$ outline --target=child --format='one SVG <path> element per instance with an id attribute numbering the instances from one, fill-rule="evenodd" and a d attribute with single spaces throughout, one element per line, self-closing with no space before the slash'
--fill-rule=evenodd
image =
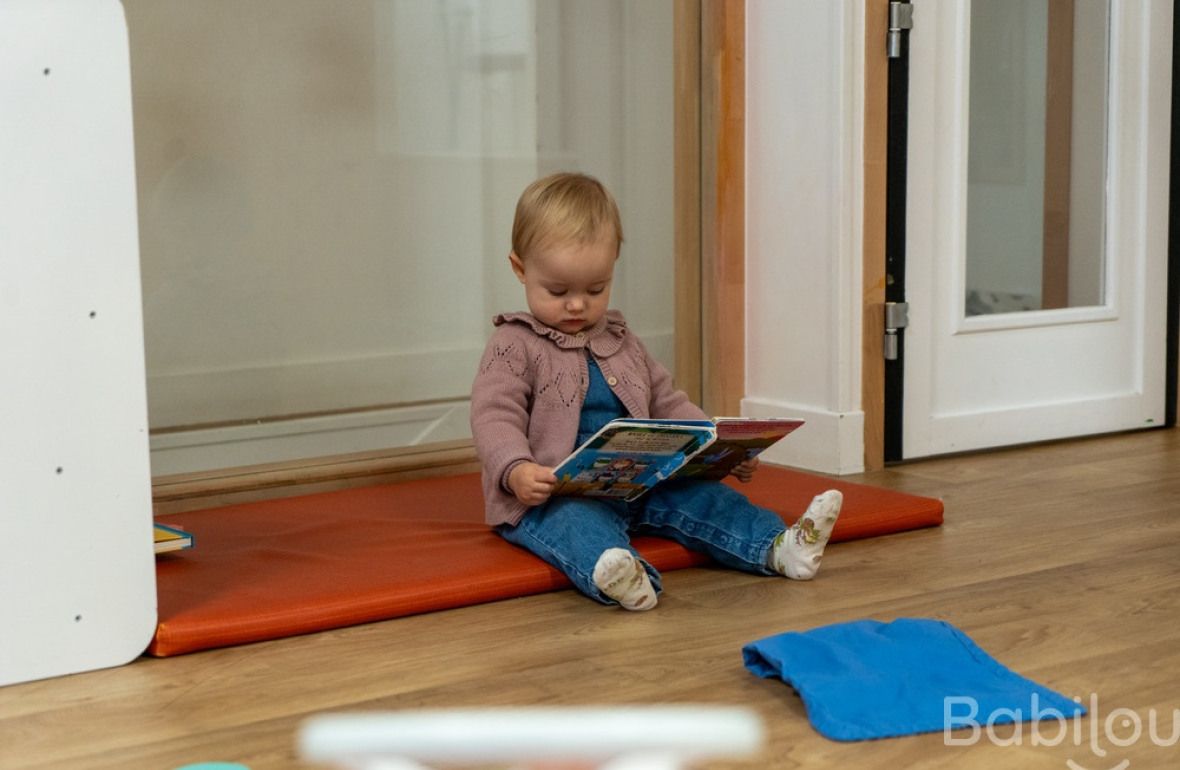
<path id="1" fill-rule="evenodd" d="M 595 178 L 562 172 L 533 182 L 523 193 L 516 208 L 509 262 L 524 289 L 529 312 L 498 315 L 472 390 L 471 426 L 482 465 L 487 521 L 508 541 L 528 549 L 566 574 L 579 590 L 598 601 L 635 611 L 654 608 L 662 577 L 630 546 L 630 533 L 656 534 L 708 554 L 721 564 L 744 571 L 807 580 L 814 576 L 843 501 L 835 489 L 817 496 L 796 525 L 786 529 L 779 515 L 753 505 L 745 496 L 716 481 L 664 482 L 633 503 L 580 497 L 549 497 L 557 480 L 552 468 L 610 420 L 617 417 L 707 419 L 706 415 L 672 384 L 669 372 L 652 358 L 618 311 L 608 310 L 613 271 L 623 237 L 618 209 L 611 195 Z M 732 473 L 745 483 L 757 468 L 757 459 L 741 463 Z"/>

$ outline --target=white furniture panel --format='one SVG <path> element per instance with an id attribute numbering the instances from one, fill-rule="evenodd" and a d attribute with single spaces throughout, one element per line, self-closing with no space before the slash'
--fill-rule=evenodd
<path id="1" fill-rule="evenodd" d="M 156 606 L 128 47 L 122 7 L 117 1 L 7 0 L 0 5 L 0 285 L 0 356 L 4 369 L 0 406 L 0 685 L 117 665 L 137 657 L 149 643 L 156 621 Z"/>

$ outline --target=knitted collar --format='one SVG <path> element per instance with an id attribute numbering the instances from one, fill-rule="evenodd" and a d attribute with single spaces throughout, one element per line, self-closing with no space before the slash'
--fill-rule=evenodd
<path id="1" fill-rule="evenodd" d="M 600 320 L 591 328 L 576 334 L 569 334 L 544 324 L 528 312 L 518 312 L 496 315 L 493 320 L 494 325 L 498 326 L 505 323 L 518 323 L 529 327 L 539 336 L 549 337 L 558 347 L 565 349 L 589 348 L 595 355 L 604 357 L 612 355 L 619 350 L 628 331 L 625 319 L 618 310 L 608 310 Z"/>

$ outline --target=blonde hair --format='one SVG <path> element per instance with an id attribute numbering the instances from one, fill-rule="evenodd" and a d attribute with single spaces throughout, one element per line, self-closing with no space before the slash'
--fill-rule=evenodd
<path id="1" fill-rule="evenodd" d="M 623 241 L 620 215 L 616 202 L 609 192 L 597 179 L 583 174 L 562 172 L 536 180 L 525 189 L 517 203 L 512 233 L 512 249 L 522 261 L 531 252 L 554 243 L 584 243 L 591 242 L 604 235 L 607 228 L 614 232 L 616 256 Z"/>

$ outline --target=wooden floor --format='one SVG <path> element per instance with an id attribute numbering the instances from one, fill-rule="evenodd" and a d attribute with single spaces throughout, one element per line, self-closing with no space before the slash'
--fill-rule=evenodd
<path id="1" fill-rule="evenodd" d="M 301 719 L 324 711 L 522 705 L 697 703 L 747 705 L 764 718 L 769 738 L 764 753 L 752 761 L 715 765 L 730 768 L 1067 768 L 1150 768 L 1180 767 L 1180 745 L 1156 747 L 1147 732 L 1154 712 L 1159 742 L 1176 737 L 1172 711 L 1180 706 L 1180 430 L 1160 430 L 905 464 L 853 479 L 944 499 L 947 523 L 941 528 L 831 546 L 817 580 L 804 584 L 707 568 L 670 572 L 658 610 L 642 615 L 607 609 L 568 591 L 170 659 L 142 659 L 128 666 L 0 689 L 0 768 L 173 768 L 196 761 L 237 761 L 255 770 L 308 767 L 295 759 L 294 738 Z M 1010 727 L 969 746 L 945 745 L 942 733 L 853 744 L 832 743 L 811 729 L 801 702 L 784 684 L 752 677 L 741 666 L 742 644 L 768 635 L 861 618 L 891 619 L 904 616 L 946 619 L 961 628 L 1002 663 L 1033 679 L 1099 707 L 1055 745 L 1034 745 L 1029 726 L 1018 736 Z M 1144 729 L 1139 741 L 1125 747 L 1136 721 L 1118 709 L 1132 709 Z"/>

